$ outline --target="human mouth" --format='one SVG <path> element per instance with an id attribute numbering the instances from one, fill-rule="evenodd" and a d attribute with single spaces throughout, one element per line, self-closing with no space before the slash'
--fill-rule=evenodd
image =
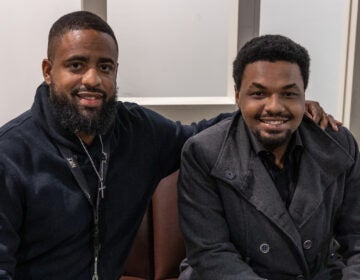
<path id="1" fill-rule="evenodd" d="M 102 93 L 98 92 L 80 91 L 75 95 L 79 98 L 79 100 L 80 104 L 86 107 L 96 107 L 101 106 L 104 98 L 104 96 Z"/>
<path id="2" fill-rule="evenodd" d="M 286 123 L 291 119 L 288 117 L 260 117 L 259 120 L 262 124 L 266 130 L 273 131 L 275 132 L 276 131 L 278 132 L 283 130 L 286 129 Z"/>
<path id="3" fill-rule="evenodd" d="M 266 124 L 271 125 L 281 125 L 287 122 L 287 120 L 264 120 L 260 119 L 260 121 Z"/>

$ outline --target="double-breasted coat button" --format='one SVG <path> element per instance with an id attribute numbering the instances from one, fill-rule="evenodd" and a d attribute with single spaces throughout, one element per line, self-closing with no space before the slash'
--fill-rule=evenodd
<path id="1" fill-rule="evenodd" d="M 303 248 L 307 250 L 311 249 L 312 245 L 312 241 L 310 240 L 305 240 L 303 243 Z"/>
<path id="2" fill-rule="evenodd" d="M 262 243 L 259 247 L 260 252 L 264 254 L 265 254 L 269 253 L 270 249 L 270 248 L 269 244 L 266 243 Z"/>
<path id="3" fill-rule="evenodd" d="M 230 180 L 234 179 L 235 177 L 235 173 L 230 170 L 226 170 L 225 173 L 225 177 Z"/>

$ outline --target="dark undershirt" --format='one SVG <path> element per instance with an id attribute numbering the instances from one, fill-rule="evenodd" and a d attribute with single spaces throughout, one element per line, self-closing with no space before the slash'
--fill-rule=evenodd
<path id="1" fill-rule="evenodd" d="M 254 134 L 247 128 L 247 131 L 250 141 L 255 152 L 259 157 L 263 163 L 266 169 L 270 175 L 278 191 L 287 208 L 288 208 L 290 204 L 294 194 L 296 187 L 300 165 L 300 161 L 303 150 L 303 146 L 301 138 L 299 132 L 295 131 L 293 134 L 283 158 L 283 168 L 279 168 L 275 163 L 275 158 L 274 154 L 270 151 L 265 149 L 264 147 Z"/>
<path id="2" fill-rule="evenodd" d="M 262 150 L 258 154 L 271 177 L 279 193 L 287 208 L 288 208 L 290 204 L 294 194 L 298 177 L 298 173 L 301 154 L 302 150 L 300 146 L 292 146 L 291 152 L 287 152 L 284 157 L 283 168 L 279 168 L 275 163 L 275 156 L 269 151 Z"/>

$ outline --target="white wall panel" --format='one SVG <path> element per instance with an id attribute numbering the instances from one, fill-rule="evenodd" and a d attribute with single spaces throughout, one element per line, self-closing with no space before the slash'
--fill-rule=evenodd
<path id="1" fill-rule="evenodd" d="M 48 32 L 53 22 L 62 15 L 69 12 L 81 9 L 81 0 L 0 0 L 0 78 L 1 84 L 0 121 L 0 125 L 28 109 L 32 104 L 36 88 L 43 80 L 41 70 L 41 65 L 42 59 L 46 57 L 47 39 Z"/>
<path id="2" fill-rule="evenodd" d="M 309 86 L 306 92 L 308 99 L 313 99 L 319 101 L 326 111 L 341 119 L 343 114 L 344 85 L 347 48 L 348 28 L 349 0 L 264 0 L 261 1 L 260 16 L 260 34 L 282 34 L 289 37 L 302 45 L 308 49 L 311 59 L 311 69 Z"/>
<path id="3" fill-rule="evenodd" d="M 113 27 L 119 42 L 120 51 L 118 77 L 119 93 L 120 99 L 129 98 L 140 98 L 141 104 L 158 104 L 162 103 L 173 104 L 196 104 L 204 102 L 217 102 L 215 97 L 224 97 L 220 103 L 225 100 L 229 92 L 232 93 L 231 65 L 236 53 L 237 31 L 237 0 L 220 1 L 213 0 L 107 0 L 107 16 L 109 24 Z M 192 97 L 201 97 L 196 100 Z"/>

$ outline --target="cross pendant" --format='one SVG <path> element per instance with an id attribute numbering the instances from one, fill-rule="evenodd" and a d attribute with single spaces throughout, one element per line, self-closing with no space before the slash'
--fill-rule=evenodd
<path id="1" fill-rule="evenodd" d="M 101 194 L 101 197 L 103 200 L 104 196 L 104 191 L 106 188 L 106 186 L 102 184 L 101 184 L 99 188 L 99 190 Z"/>

